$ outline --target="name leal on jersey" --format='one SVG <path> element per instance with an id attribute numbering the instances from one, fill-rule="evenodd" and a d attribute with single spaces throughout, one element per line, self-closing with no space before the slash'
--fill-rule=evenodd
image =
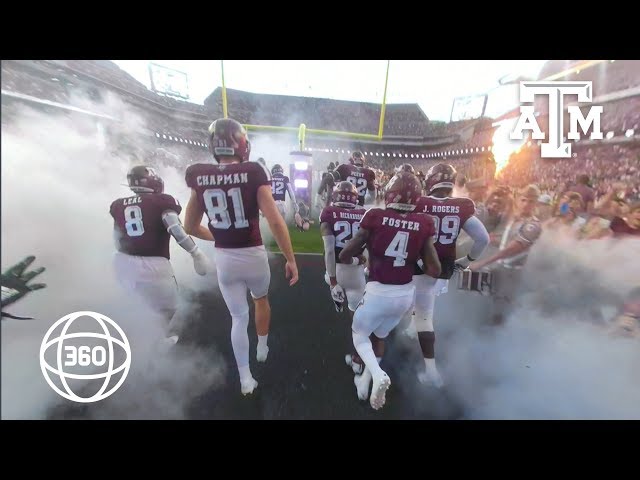
<path id="1" fill-rule="evenodd" d="M 124 206 L 143 203 L 141 197 L 137 196 L 138 197 L 132 197 L 123 199 L 123 206 Z"/>
<path id="2" fill-rule="evenodd" d="M 196 178 L 196 182 L 198 186 L 213 186 L 224 185 L 241 184 L 245 184 L 249 182 L 248 173 L 244 172 L 246 173 L 242 173 L 211 175 L 198 175 Z"/>
<path id="3" fill-rule="evenodd" d="M 397 228 L 401 228 L 414 231 L 420 231 L 420 223 L 418 222 L 403 220 L 388 217 L 384 216 L 382 220 L 382 225 L 385 225 Z"/>

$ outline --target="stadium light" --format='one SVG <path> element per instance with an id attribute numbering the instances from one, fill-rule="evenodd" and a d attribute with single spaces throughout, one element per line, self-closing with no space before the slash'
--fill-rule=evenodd
<path id="1" fill-rule="evenodd" d="M 160 135 L 157 131 L 155 134 L 158 139 L 160 136 Z"/>
<path id="2" fill-rule="evenodd" d="M 408 154 L 405 153 L 405 158 L 408 158 Z"/>
<path id="3" fill-rule="evenodd" d="M 628 137 L 632 137 L 634 134 L 634 129 L 628 129 L 627 131 L 626 129 L 625 136 Z"/>
<path id="4" fill-rule="evenodd" d="M 308 180 L 306 179 L 295 179 L 294 181 L 294 185 L 296 189 L 307 189 L 308 187 Z"/>
<path id="5" fill-rule="evenodd" d="M 163 139 L 166 139 L 167 138 L 165 134 L 162 134 Z"/>
<path id="6" fill-rule="evenodd" d="M 485 151 L 485 147 L 483 146 L 481 150 L 483 153 Z"/>
<path id="7" fill-rule="evenodd" d="M 609 131 L 608 133 L 607 131 L 606 137 L 607 139 L 611 139 L 614 135 L 614 132 L 613 131 Z"/>
<path id="8" fill-rule="evenodd" d="M 295 165 L 295 169 L 301 171 L 305 171 L 307 170 L 309 165 L 307 162 L 301 161 L 296 161 L 294 165 Z"/>
<path id="9" fill-rule="evenodd" d="M 390 157 L 391 156 L 390 153 L 387 152 L 387 157 Z M 395 155 L 394 154 L 394 156 L 395 156 Z"/>

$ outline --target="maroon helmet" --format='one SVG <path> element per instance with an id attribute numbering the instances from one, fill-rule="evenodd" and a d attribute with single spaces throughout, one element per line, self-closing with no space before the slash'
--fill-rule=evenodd
<path id="1" fill-rule="evenodd" d="M 408 172 L 400 171 L 392 178 L 387 185 L 385 195 L 385 203 L 387 208 L 405 211 L 414 211 L 416 202 L 422 193 L 422 187 L 418 177 Z"/>
<path id="2" fill-rule="evenodd" d="M 416 174 L 414 167 L 410 164 L 408 163 L 406 163 L 402 165 L 396 170 L 397 172 L 404 171 L 412 174 Z"/>
<path id="3" fill-rule="evenodd" d="M 365 163 L 365 157 L 363 153 L 359 151 L 354 151 L 349 160 L 352 165 L 363 167 Z"/>
<path id="4" fill-rule="evenodd" d="M 456 169 L 451 165 L 440 163 L 431 167 L 426 174 L 425 183 L 425 189 L 429 195 L 434 190 L 441 188 L 453 189 L 457 175 Z"/>
<path id="5" fill-rule="evenodd" d="M 208 128 L 209 135 L 208 144 L 210 151 L 216 160 L 219 161 L 219 156 L 234 156 L 240 159 L 240 162 L 249 161 L 249 157 L 251 148 L 246 131 L 242 125 L 235 120 L 228 118 L 216 119 Z"/>
<path id="6" fill-rule="evenodd" d="M 164 189 L 164 183 L 162 179 L 151 167 L 143 166 L 136 166 L 131 168 L 127 175 L 128 185 L 134 193 L 163 193 Z"/>
<path id="7" fill-rule="evenodd" d="M 357 189 L 355 185 L 348 181 L 341 181 L 334 189 L 331 197 L 332 205 L 341 207 L 354 208 L 358 205 L 358 198 L 359 198 Z"/>

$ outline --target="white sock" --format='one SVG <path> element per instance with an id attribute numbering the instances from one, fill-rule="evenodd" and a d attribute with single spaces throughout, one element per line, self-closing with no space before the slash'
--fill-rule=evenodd
<path id="1" fill-rule="evenodd" d="M 352 332 L 354 347 L 366 366 L 370 371 L 374 380 L 380 377 L 385 373 L 380 367 L 376 359 L 369 337 L 360 333 Z"/>
<path id="2" fill-rule="evenodd" d="M 249 364 L 245 366 L 239 367 L 238 368 L 240 380 L 241 382 L 245 382 L 251 379 L 252 377 Z"/>
<path id="3" fill-rule="evenodd" d="M 257 348 L 259 349 L 263 349 L 267 347 L 268 334 L 263 336 L 258 335 L 258 343 Z"/>
<path id="4" fill-rule="evenodd" d="M 425 365 L 427 368 L 436 369 L 435 358 L 424 358 L 425 364 Z"/>

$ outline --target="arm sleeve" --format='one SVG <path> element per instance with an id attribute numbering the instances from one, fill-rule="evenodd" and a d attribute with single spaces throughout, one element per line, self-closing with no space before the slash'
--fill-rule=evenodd
<path id="1" fill-rule="evenodd" d="M 322 236 L 323 240 L 325 253 L 324 254 L 326 269 L 327 272 L 330 277 L 336 277 L 336 269 L 335 246 L 335 237 L 332 235 Z"/>
<path id="2" fill-rule="evenodd" d="M 176 212 L 172 210 L 165 210 L 162 215 L 162 220 L 167 230 L 175 239 L 178 244 L 186 251 L 191 254 L 195 252 L 198 248 L 193 239 L 185 231 Z"/>
<path id="3" fill-rule="evenodd" d="M 469 257 L 474 259 L 478 259 L 484 251 L 489 243 L 490 239 L 488 232 L 481 221 L 477 217 L 473 216 L 467 220 L 463 226 L 463 230 L 471 237 L 474 242 L 470 250 Z"/>
<path id="4" fill-rule="evenodd" d="M 296 201 L 295 193 L 291 184 L 288 180 L 287 182 L 287 189 L 290 197 L 293 204 L 294 210 L 297 213 L 299 211 L 299 207 Z"/>

